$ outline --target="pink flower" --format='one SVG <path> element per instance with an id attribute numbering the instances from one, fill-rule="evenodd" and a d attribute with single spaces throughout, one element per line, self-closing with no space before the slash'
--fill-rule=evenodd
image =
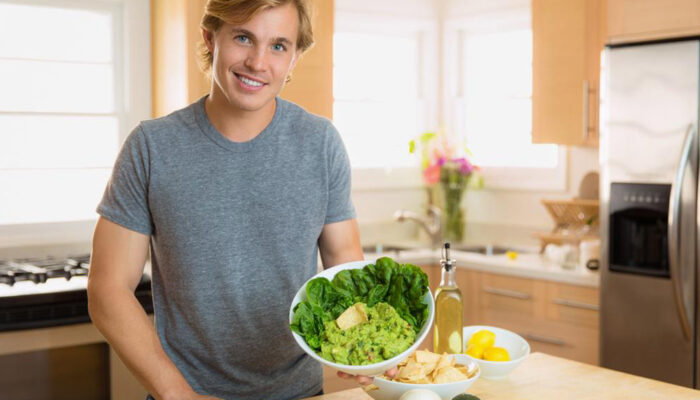
<path id="1" fill-rule="evenodd" d="M 428 184 L 433 184 L 438 183 L 440 179 L 440 175 L 441 165 L 436 163 L 429 166 L 423 171 L 423 175 L 424 181 Z"/>
<path id="2" fill-rule="evenodd" d="M 459 166 L 460 173 L 464 175 L 468 175 L 474 170 L 474 166 L 465 158 L 463 157 L 461 158 L 455 159 L 452 161 L 456 162 Z"/>

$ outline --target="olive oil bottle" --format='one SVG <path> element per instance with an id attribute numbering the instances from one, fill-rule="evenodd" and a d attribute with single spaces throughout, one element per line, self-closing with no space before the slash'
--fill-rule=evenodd
<path id="1" fill-rule="evenodd" d="M 441 260 L 442 270 L 442 276 L 440 284 L 435 294 L 435 314 L 434 337 L 434 351 L 439 354 L 445 353 L 456 354 L 463 352 L 462 330 L 463 328 L 463 304 L 461 290 L 457 287 L 455 268 L 455 260 L 450 258 L 450 244 L 445 242 L 443 250 L 443 259 Z"/>

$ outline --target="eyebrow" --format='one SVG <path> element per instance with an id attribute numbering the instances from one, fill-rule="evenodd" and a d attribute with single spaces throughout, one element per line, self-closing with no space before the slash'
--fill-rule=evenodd
<path id="1" fill-rule="evenodd" d="M 240 28 L 233 28 L 231 32 L 233 34 L 243 34 L 252 38 L 255 39 L 257 38 L 256 35 L 252 32 L 246 29 Z M 288 39 L 284 37 L 275 37 L 273 38 L 272 38 L 271 42 L 276 43 L 282 43 L 291 46 L 292 42 Z"/>

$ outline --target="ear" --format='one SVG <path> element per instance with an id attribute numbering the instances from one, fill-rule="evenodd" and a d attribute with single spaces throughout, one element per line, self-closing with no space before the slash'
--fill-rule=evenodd
<path id="1" fill-rule="evenodd" d="M 295 49 L 293 58 L 289 68 L 288 71 L 290 73 L 293 71 L 296 66 L 297 63 L 301 57 L 302 53 L 299 51 Z"/>
<path id="2" fill-rule="evenodd" d="M 201 28 L 201 32 L 203 40 L 209 52 L 213 53 L 214 47 L 214 36 L 213 32 L 209 31 L 205 28 Z"/>

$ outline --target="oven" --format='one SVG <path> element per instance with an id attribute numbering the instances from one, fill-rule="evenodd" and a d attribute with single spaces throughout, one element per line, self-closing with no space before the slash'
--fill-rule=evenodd
<path id="1" fill-rule="evenodd" d="M 133 380 L 101 335 L 90 322 L 87 304 L 87 276 L 90 265 L 89 253 L 64 257 L 20 258 L 0 259 L 0 389 L 0 399 L 27 400 L 96 400 L 129 398 L 132 396 L 116 395 L 124 384 L 124 380 Z M 153 313 L 150 276 L 145 272 L 135 291 L 136 297 L 147 313 Z"/>

